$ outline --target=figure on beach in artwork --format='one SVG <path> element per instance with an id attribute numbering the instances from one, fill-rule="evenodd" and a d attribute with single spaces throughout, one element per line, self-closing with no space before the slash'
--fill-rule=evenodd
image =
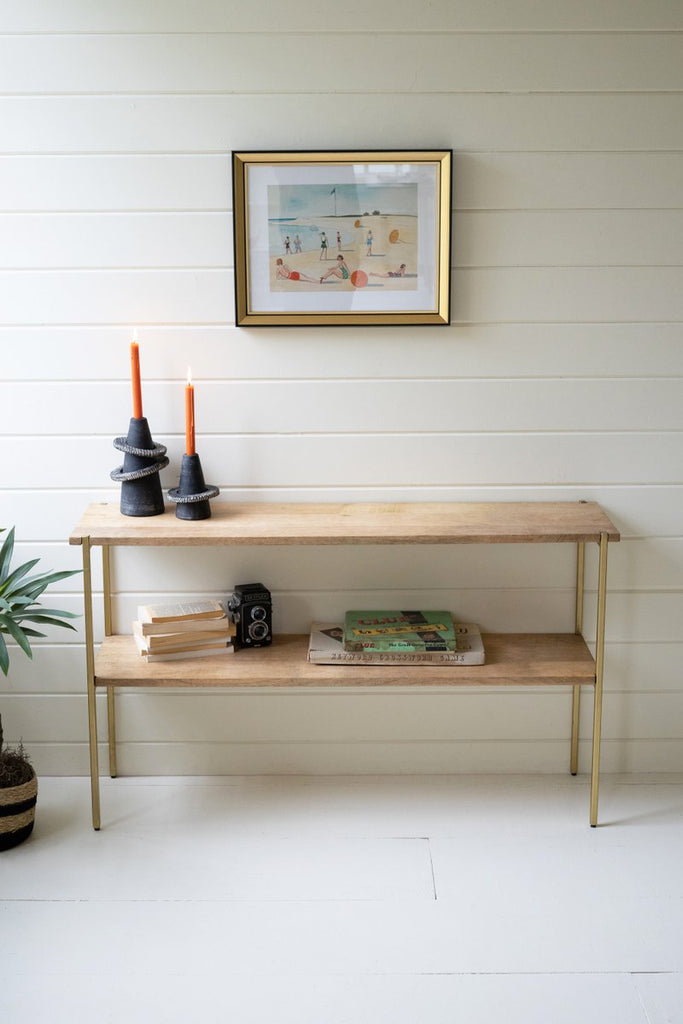
<path id="1" fill-rule="evenodd" d="M 321 284 L 331 277 L 335 277 L 341 280 L 348 280 L 351 275 L 343 255 L 337 255 L 337 261 L 320 279 Z"/>
<path id="2" fill-rule="evenodd" d="M 320 232 L 321 239 L 320 244 L 320 260 L 327 260 L 327 254 L 328 244 L 327 237 L 325 231 Z"/>
<path id="3" fill-rule="evenodd" d="M 305 281 L 313 283 L 318 283 L 317 279 L 309 276 L 304 273 L 291 269 L 280 257 L 276 261 L 276 275 L 278 279 L 294 281 Z"/>
<path id="4" fill-rule="evenodd" d="M 394 271 L 390 270 L 385 273 L 381 273 L 370 271 L 370 276 L 385 278 L 398 278 L 406 276 L 406 264 L 402 263 L 399 268 Z"/>

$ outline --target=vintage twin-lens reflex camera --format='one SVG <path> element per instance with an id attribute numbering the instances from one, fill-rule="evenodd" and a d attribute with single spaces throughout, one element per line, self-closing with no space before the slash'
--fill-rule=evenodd
<path id="1" fill-rule="evenodd" d="M 236 625 L 235 642 L 241 646 L 256 648 L 272 644 L 272 607 L 271 594 L 262 583 L 237 584 L 228 600 L 228 609 L 232 616 Z"/>

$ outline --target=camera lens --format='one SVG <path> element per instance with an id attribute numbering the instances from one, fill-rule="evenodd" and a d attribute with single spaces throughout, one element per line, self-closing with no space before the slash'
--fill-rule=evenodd
<path id="1" fill-rule="evenodd" d="M 261 606 L 253 606 L 250 613 L 253 620 L 262 620 L 266 619 L 267 615 L 266 609 Z"/>
<path id="2" fill-rule="evenodd" d="M 269 634 L 269 630 L 267 624 L 261 621 L 257 621 L 250 624 L 248 628 L 248 634 L 253 640 L 258 641 L 265 639 Z"/>

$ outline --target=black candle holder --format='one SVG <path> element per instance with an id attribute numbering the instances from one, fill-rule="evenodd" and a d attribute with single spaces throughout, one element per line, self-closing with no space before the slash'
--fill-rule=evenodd
<path id="1" fill-rule="evenodd" d="M 124 453 L 124 461 L 122 466 L 111 472 L 111 479 L 122 484 L 120 510 L 122 514 L 130 516 L 150 516 L 164 513 L 164 504 L 159 473 L 169 462 L 166 452 L 166 447 L 153 441 L 146 417 L 132 418 L 130 421 L 127 437 L 119 437 L 114 440 L 114 447 Z"/>
<path id="2" fill-rule="evenodd" d="M 177 488 L 169 490 L 168 495 L 169 499 L 176 503 L 176 516 L 181 519 L 188 520 L 199 520 L 212 517 L 209 500 L 219 494 L 219 487 L 205 484 L 201 463 L 198 454 L 189 455 L 184 453 L 182 460 L 179 484 Z"/>

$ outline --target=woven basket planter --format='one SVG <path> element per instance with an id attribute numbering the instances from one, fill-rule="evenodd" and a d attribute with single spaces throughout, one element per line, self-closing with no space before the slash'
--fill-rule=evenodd
<path id="1" fill-rule="evenodd" d="M 17 845 L 27 839 L 33 830 L 34 824 L 38 785 L 37 778 L 34 772 L 33 778 L 27 782 L 17 786 L 0 788 L 0 851 L 6 850 Z"/>

